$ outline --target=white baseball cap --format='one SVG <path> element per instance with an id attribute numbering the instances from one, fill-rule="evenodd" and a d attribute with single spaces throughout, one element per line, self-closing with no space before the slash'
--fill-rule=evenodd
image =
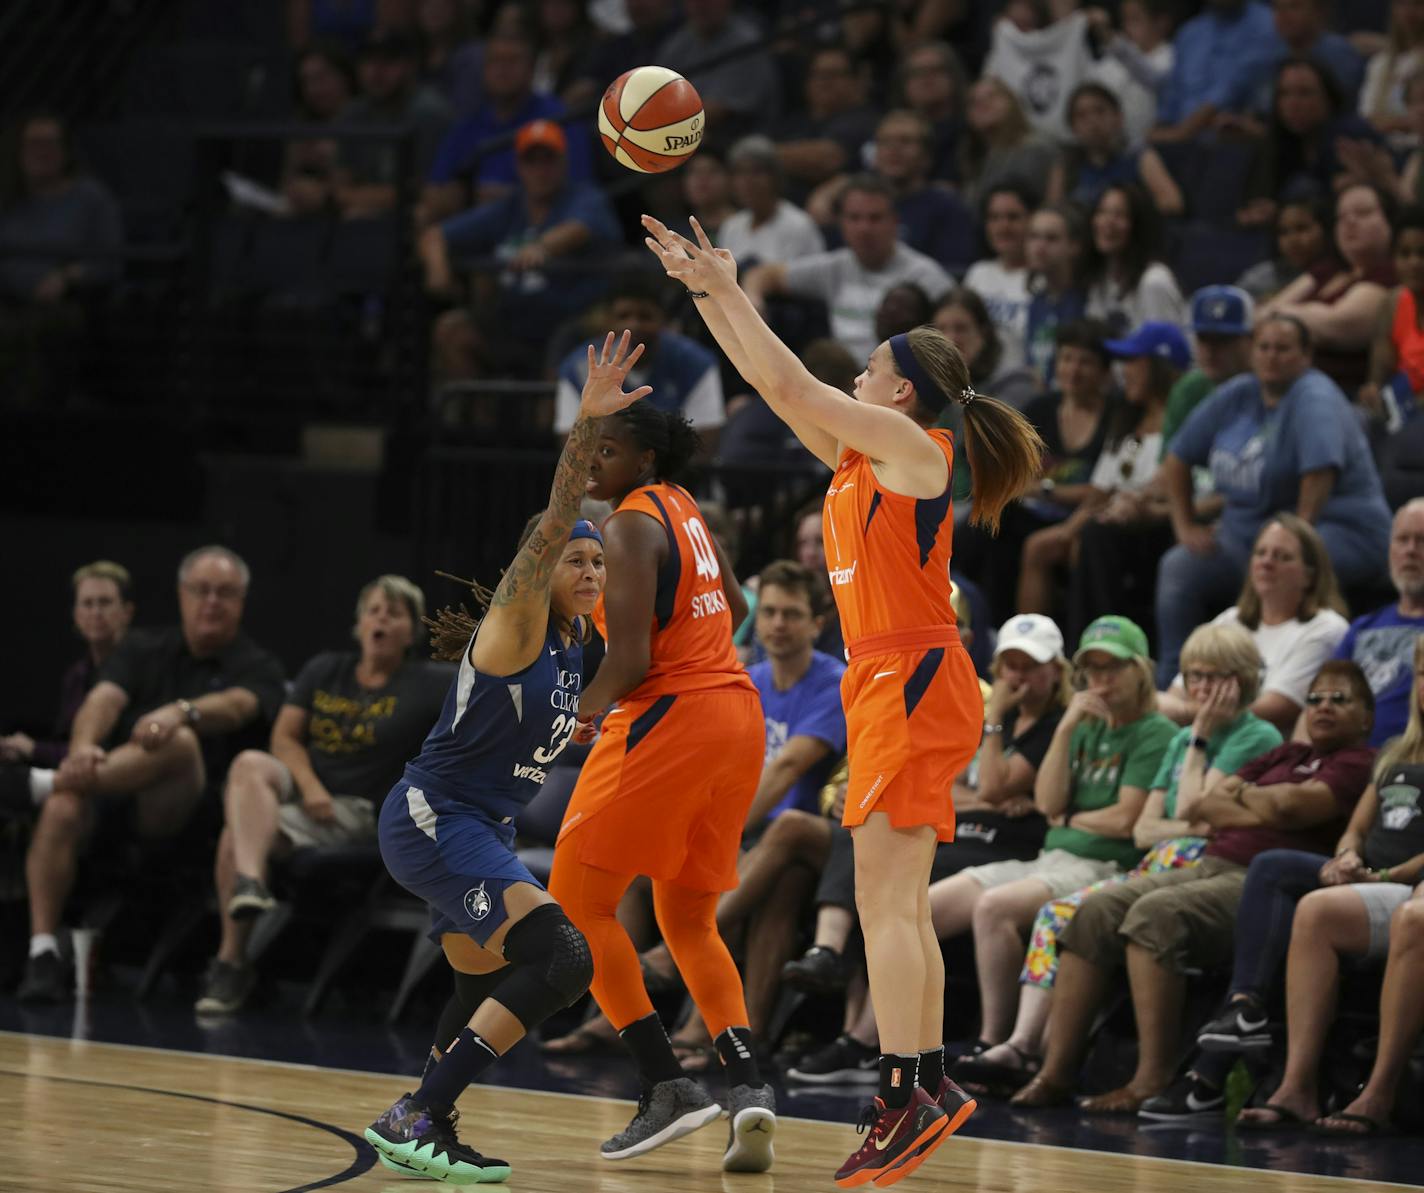
<path id="1" fill-rule="evenodd" d="M 1022 614 L 1011 618 L 1000 628 L 994 652 L 995 658 L 1007 650 L 1021 650 L 1040 664 L 1063 658 L 1064 640 L 1059 628 L 1051 618 L 1038 614 Z"/>

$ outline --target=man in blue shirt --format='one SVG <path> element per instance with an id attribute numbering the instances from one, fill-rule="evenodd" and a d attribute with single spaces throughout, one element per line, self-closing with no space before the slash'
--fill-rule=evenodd
<path id="1" fill-rule="evenodd" d="M 1274 25 L 1282 47 L 1275 63 L 1290 57 L 1313 59 L 1328 68 L 1344 92 L 1347 111 L 1354 111 L 1365 68 L 1364 60 L 1346 38 L 1329 30 L 1326 0 L 1272 0 Z M 1270 112 L 1270 79 L 1258 93 L 1256 108 L 1261 114 Z"/>
<path id="2" fill-rule="evenodd" d="M 629 329 L 634 343 L 642 343 L 646 350 L 629 376 L 630 384 L 653 386 L 647 401 L 661 409 L 681 412 L 702 435 L 704 454 L 713 452 L 717 433 L 725 421 L 724 392 L 717 360 L 707 349 L 684 335 L 666 329 L 665 286 L 662 276 L 643 271 L 622 276 L 612 287 L 607 325 Z M 587 367 L 586 343 L 601 344 L 600 338 L 583 342 L 565 357 L 560 367 L 555 406 L 555 432 L 564 438 L 575 421 Z"/>
<path id="3" fill-rule="evenodd" d="M 1181 27 L 1174 39 L 1173 67 L 1158 97 L 1157 121 L 1150 139 L 1160 142 L 1191 140 L 1211 126 L 1219 115 L 1246 111 L 1258 82 L 1267 77 L 1284 50 L 1269 8 L 1252 0 L 1209 0 L 1204 11 Z"/>
<path id="4" fill-rule="evenodd" d="M 592 265 L 622 241 L 616 218 L 603 192 L 591 184 L 568 180 L 566 140 L 561 126 L 546 119 L 522 126 L 515 139 L 519 186 L 507 195 L 464 212 L 424 230 L 417 243 L 429 294 L 446 297 L 457 291 L 457 265 L 463 260 L 495 259 L 495 268 L 475 277 L 477 311 L 449 310 L 436 321 L 433 336 L 437 368 L 445 379 L 471 378 L 493 369 L 529 376 L 542 366 L 544 344 L 550 332 L 600 299 L 607 283 L 595 268 L 566 269 L 568 265 Z"/>
<path id="5" fill-rule="evenodd" d="M 783 560 L 770 563 L 761 571 L 756 612 L 756 631 L 767 657 L 747 670 L 761 696 L 766 726 L 766 750 L 762 778 L 748 814 L 748 826 L 753 828 L 791 808 L 819 815 L 819 793 L 846 747 L 846 728 L 839 690 L 845 664 L 812 648 L 820 629 L 827 596 L 817 577 L 799 563 Z"/>
<path id="6" fill-rule="evenodd" d="M 1389 553 L 1389 576 L 1400 597 L 1397 602 L 1355 619 L 1336 649 L 1335 658 L 1352 659 L 1362 669 L 1375 696 L 1375 719 L 1368 745 L 1377 748 L 1404 731 L 1409 717 L 1416 643 L 1424 629 L 1424 498 L 1414 498 L 1399 509 L 1393 521 Z"/>

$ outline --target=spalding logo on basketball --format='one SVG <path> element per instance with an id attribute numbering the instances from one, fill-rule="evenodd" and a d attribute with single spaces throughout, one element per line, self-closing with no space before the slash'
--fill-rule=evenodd
<path id="1" fill-rule="evenodd" d="M 646 173 L 666 172 L 682 164 L 701 144 L 705 121 L 701 99 L 693 85 L 672 69 L 656 66 L 643 66 L 624 73 L 607 88 L 600 102 L 598 120 L 602 144 L 623 167 Z"/>

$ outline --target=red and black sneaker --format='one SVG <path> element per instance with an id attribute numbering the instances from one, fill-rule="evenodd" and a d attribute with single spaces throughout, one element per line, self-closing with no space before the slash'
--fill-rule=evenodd
<path id="1" fill-rule="evenodd" d="M 877 1187 L 886 1187 L 907 1176 L 922 1164 L 940 1144 L 949 1138 L 970 1118 L 977 1108 L 977 1101 L 948 1077 L 943 1077 L 937 1097 L 933 1100 L 946 1114 L 949 1123 L 942 1131 L 932 1136 L 891 1167 L 872 1179 Z"/>
<path id="2" fill-rule="evenodd" d="M 909 1173 L 896 1167 L 902 1162 L 912 1159 L 918 1149 L 932 1142 L 947 1129 L 949 1117 L 942 1108 L 921 1089 L 915 1088 L 908 1105 L 890 1110 L 878 1096 L 862 1113 L 857 1131 L 868 1132 L 866 1140 L 845 1162 L 835 1174 L 835 1184 L 848 1189 L 874 1181 L 889 1184 Z"/>

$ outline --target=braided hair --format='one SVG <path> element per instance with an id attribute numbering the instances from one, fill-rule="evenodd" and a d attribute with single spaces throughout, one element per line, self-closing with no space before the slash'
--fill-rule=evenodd
<path id="1" fill-rule="evenodd" d="M 435 574 L 470 589 L 479 613 L 471 613 L 462 602 L 457 608 L 445 607 L 439 610 L 434 618 L 422 617 L 422 621 L 429 631 L 432 657 L 440 661 L 460 661 L 493 597 L 493 592 L 471 579 L 466 579 L 439 570 Z"/>
<path id="2" fill-rule="evenodd" d="M 674 481 L 682 474 L 701 448 L 700 436 L 690 422 L 678 412 L 661 410 L 643 398 L 608 417 L 619 423 L 639 449 L 654 452 L 654 472 L 657 480 Z"/>

